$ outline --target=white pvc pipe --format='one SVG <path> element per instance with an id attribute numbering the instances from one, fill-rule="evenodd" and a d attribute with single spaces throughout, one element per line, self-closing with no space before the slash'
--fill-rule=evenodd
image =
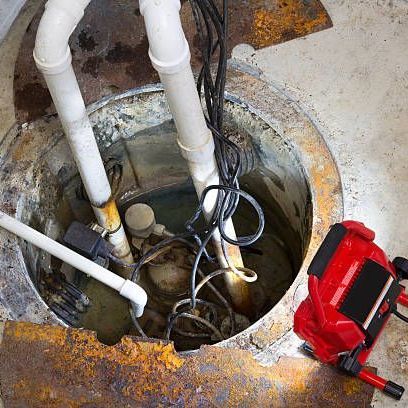
<path id="1" fill-rule="evenodd" d="M 69 143 L 85 188 L 92 205 L 97 208 L 102 206 L 111 198 L 111 189 L 88 116 L 86 110 L 84 103 L 72 66 L 70 64 L 66 70 L 57 75 L 44 75 L 50 92 Z"/>
<path id="2" fill-rule="evenodd" d="M 219 184 L 218 170 L 214 154 L 214 143 L 212 133 L 207 127 L 200 100 L 196 87 L 190 63 L 190 50 L 182 28 L 179 11 L 181 7 L 180 0 L 139 0 L 140 12 L 144 17 L 149 44 L 149 55 L 154 67 L 159 73 L 178 132 L 178 143 L 183 156 L 186 160 L 199 198 L 206 187 Z M 217 191 L 213 190 L 208 194 L 204 203 L 204 213 L 207 219 L 211 217 L 215 207 L 217 198 Z M 221 236 L 217 230 L 213 238 L 221 267 L 228 268 L 228 263 L 223 254 L 221 246 Z M 235 266 L 239 267 L 243 266 L 242 260 L 239 249 L 235 248 L 232 260 Z M 235 239 L 236 235 L 232 221 L 230 218 L 226 224 L 225 230 L 229 237 Z"/>
<path id="3" fill-rule="evenodd" d="M 219 175 L 214 153 L 214 143 L 212 134 L 207 126 L 191 68 L 189 46 L 184 34 L 179 14 L 181 6 L 180 0 L 139 0 L 140 11 L 144 18 L 149 44 L 149 55 L 153 66 L 158 72 L 165 91 L 171 112 L 175 121 L 178 133 L 177 141 L 183 156 L 187 161 L 197 194 L 200 198 L 205 187 L 219 184 Z M 236 274 L 232 272 L 225 275 L 225 282 L 234 304 L 238 311 L 245 314 L 251 313 L 252 305 L 248 285 Z M 215 251 L 219 262 L 222 268 L 239 268 L 243 266 L 240 248 L 229 244 L 225 244 L 227 259 L 224 254 L 220 232 L 216 230 L 212 238 Z M 204 214 L 207 219 L 211 218 L 217 202 L 217 193 L 214 189 L 206 197 L 204 204 Z M 235 239 L 236 235 L 233 223 L 231 219 L 226 221 L 225 231 L 230 238 Z"/>
<path id="4" fill-rule="evenodd" d="M 68 42 L 71 34 L 82 17 L 90 0 L 49 0 L 46 4 L 44 13 L 38 28 L 35 47 L 33 55 L 37 66 L 44 76 L 69 143 L 80 174 L 92 206 L 99 224 L 110 233 L 109 239 L 115 247 L 115 256 L 129 262 L 133 261 L 129 245 L 117 211 L 104 211 L 111 198 L 111 189 L 80 90 L 71 62 L 72 58 Z M 114 214 L 114 220 L 109 214 Z"/>
<path id="5" fill-rule="evenodd" d="M 26 225 L 0 211 L 0 227 L 1 227 L 36 246 L 95 279 L 117 291 L 123 296 L 135 304 L 135 314 L 139 317 L 143 314 L 144 308 L 147 302 L 147 295 L 143 288 L 130 280 L 126 280 L 119 276 L 93 262 L 64 246 Z"/>
<path id="6" fill-rule="evenodd" d="M 70 35 L 83 16 L 84 10 L 91 0 L 74 0 L 67 2 L 63 0 L 49 0 L 46 4 L 44 13 L 40 22 L 37 33 L 35 47 L 33 55 L 38 69 L 43 73 L 60 119 L 71 148 L 87 192 L 93 206 L 98 207 L 103 205 L 110 199 L 111 191 L 109 183 L 92 129 L 74 71 L 71 64 L 72 58 L 68 43 Z"/>

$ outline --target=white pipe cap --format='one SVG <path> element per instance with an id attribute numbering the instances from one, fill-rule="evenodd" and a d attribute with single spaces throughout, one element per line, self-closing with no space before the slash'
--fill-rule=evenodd
<path id="1" fill-rule="evenodd" d="M 156 223 L 155 216 L 154 212 L 152 208 L 146 204 L 138 203 L 133 205 L 128 208 L 125 214 L 125 222 L 127 227 L 129 231 L 133 237 L 141 238 L 145 238 L 149 237 L 154 230 Z"/>

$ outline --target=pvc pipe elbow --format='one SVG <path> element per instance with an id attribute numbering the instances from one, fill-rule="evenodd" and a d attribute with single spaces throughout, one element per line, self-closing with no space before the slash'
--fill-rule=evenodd
<path id="1" fill-rule="evenodd" d="M 84 15 L 84 11 L 91 0 L 72 0 L 68 2 L 64 0 L 49 0 L 46 4 L 44 13 L 41 20 L 38 28 L 33 56 L 38 69 L 44 74 L 53 75 L 58 74 L 64 71 L 70 66 L 72 58 L 68 43 L 70 37 L 76 26 Z"/>
<path id="2" fill-rule="evenodd" d="M 119 292 L 122 296 L 128 299 L 132 302 L 134 311 L 136 317 L 140 317 L 143 315 L 144 309 L 147 303 L 147 295 L 143 288 L 138 285 L 132 281 L 126 280 L 123 285 Z"/>
<path id="3" fill-rule="evenodd" d="M 126 280 L 110 271 L 66 247 L 8 215 L 0 210 L 0 227 L 1 227 L 54 256 L 95 279 L 117 291 L 135 304 L 135 309 L 139 318 L 142 315 L 147 301 L 147 295 L 143 288 L 130 280 Z"/>
<path id="4" fill-rule="evenodd" d="M 179 14 L 181 6 L 180 0 L 140 0 L 139 5 L 140 11 L 145 20 L 146 29 L 149 42 L 149 56 L 154 67 L 159 73 L 168 74 L 172 74 L 178 72 L 187 66 L 190 61 L 190 53 L 189 46 L 183 31 Z"/>

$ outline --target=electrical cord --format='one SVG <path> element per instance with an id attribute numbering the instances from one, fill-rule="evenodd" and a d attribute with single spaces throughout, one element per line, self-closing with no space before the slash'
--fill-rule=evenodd
<path id="1" fill-rule="evenodd" d="M 210 283 L 210 280 L 225 273 L 232 272 L 228 269 L 220 269 L 210 273 L 207 277 L 201 270 L 197 270 L 202 278 L 202 279 L 195 289 L 195 296 L 197 296 L 200 290 L 206 285 L 210 288 L 221 301 L 221 302 L 228 312 L 231 324 L 230 337 L 235 333 L 235 315 L 232 308 L 228 302 L 215 287 L 215 286 Z M 177 310 L 182 306 L 191 305 L 191 299 L 184 299 L 177 302 L 173 305 L 172 312 L 173 315 L 177 315 Z M 196 302 L 208 306 L 213 304 L 200 299 L 196 299 Z M 170 323 L 174 324 L 174 320 Z"/>
<path id="2" fill-rule="evenodd" d="M 402 314 L 399 312 L 398 311 L 396 307 L 392 310 L 393 314 L 406 323 L 408 323 L 408 316 L 406 316 Z"/>
<path id="3" fill-rule="evenodd" d="M 206 284 L 215 295 L 221 302 L 228 312 L 231 324 L 230 337 L 232 337 L 235 333 L 235 328 L 236 324 L 235 315 L 233 310 L 230 304 L 225 298 L 212 283 L 208 280 L 207 280 Z M 198 270 L 198 274 L 199 274 L 201 278 L 205 278 L 205 276 L 203 272 L 199 269 Z"/>
<path id="4" fill-rule="evenodd" d="M 235 240 L 227 236 L 225 232 L 222 220 L 222 216 L 214 221 L 217 222 L 212 227 L 211 233 L 208 234 L 202 242 L 197 251 L 190 278 L 191 298 L 191 305 L 193 309 L 195 306 L 195 292 L 196 274 L 198 266 L 204 250 L 212 236 L 213 232 L 217 228 L 218 228 L 223 239 L 233 245 L 246 246 L 253 244 L 262 234 L 265 224 L 265 219 L 262 209 L 253 197 L 247 193 L 241 190 L 237 190 L 228 186 L 214 185 L 206 188 L 203 193 L 197 211 L 193 216 L 186 224 L 187 229 L 194 232 L 194 224 L 199 218 L 203 210 L 205 195 L 210 191 L 215 190 L 233 192 L 247 200 L 253 207 L 257 213 L 259 221 L 257 229 L 255 233 L 251 235 L 243 237 L 239 237 Z M 237 273 L 237 275 L 243 278 L 245 274 Z M 232 271 L 236 273 L 233 269 Z"/>
<path id="5" fill-rule="evenodd" d="M 218 329 L 211 323 L 207 320 L 198 316 L 196 316 L 186 312 L 180 312 L 169 317 L 169 323 L 167 326 L 165 335 L 165 339 L 169 341 L 170 337 L 171 331 L 176 320 L 180 318 L 185 318 L 190 319 L 202 324 L 203 325 L 210 329 L 218 338 L 221 342 L 224 338 L 219 329 Z"/>
<path id="6" fill-rule="evenodd" d="M 148 337 L 141 326 L 137 318 L 134 313 L 133 309 L 133 305 L 131 303 L 131 306 L 129 310 L 132 321 L 135 327 L 139 333 L 141 337 L 146 338 Z"/>
<path id="7" fill-rule="evenodd" d="M 214 233 L 218 229 L 221 236 L 221 244 L 225 259 L 230 267 L 229 272 L 233 272 L 243 280 L 252 281 L 256 280 L 256 273 L 237 269 L 229 260 L 226 248 L 227 244 L 243 247 L 251 245 L 261 237 L 265 224 L 265 219 L 262 208 L 250 194 L 241 190 L 238 178 L 241 172 L 241 148 L 225 136 L 223 131 L 224 119 L 224 102 L 228 53 L 227 48 L 228 26 L 228 0 L 223 0 L 220 10 L 213 0 L 190 0 L 197 31 L 201 46 L 202 66 L 197 79 L 197 90 L 204 100 L 206 108 L 205 116 L 207 125 L 214 137 L 214 153 L 218 169 L 220 184 L 207 187 L 203 192 L 200 198 L 198 207 L 192 217 L 185 223 L 186 233 L 165 239 L 153 247 L 135 263 L 129 266 L 132 270 L 131 280 L 137 279 L 141 267 L 165 247 L 177 241 L 186 245 L 195 255 L 190 277 L 190 298 L 187 303 L 192 311 L 196 306 L 196 277 L 202 257 L 213 263 L 215 259 L 208 254 L 207 247 Z M 249 235 L 235 238 L 229 237 L 225 230 L 226 223 L 235 213 L 242 198 L 252 206 L 258 219 L 258 224 L 255 232 Z M 198 230 L 196 226 L 197 221 L 204 216 L 204 202 L 208 193 L 215 191 L 218 193 L 214 210 L 204 229 Z M 165 338 L 169 338 L 172 327 L 177 318 L 170 315 Z M 184 311 L 176 316 L 187 318 L 191 315 Z M 230 324 L 234 325 L 234 317 L 232 312 Z M 117 258 L 110 257 L 112 261 L 117 262 Z M 223 300 L 218 296 L 222 304 L 226 306 Z M 205 284 L 210 285 L 209 277 Z M 207 325 L 214 332 L 214 328 Z"/>

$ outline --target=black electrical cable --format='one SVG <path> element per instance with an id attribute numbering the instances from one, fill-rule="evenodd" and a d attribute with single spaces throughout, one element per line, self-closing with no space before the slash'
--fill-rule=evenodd
<path id="1" fill-rule="evenodd" d="M 264 215 L 261 207 L 251 195 L 241 190 L 238 178 L 241 172 L 241 150 L 236 144 L 226 137 L 223 132 L 224 118 L 224 103 L 228 52 L 227 48 L 228 26 L 228 0 L 223 0 L 220 10 L 213 0 L 190 0 L 198 34 L 201 45 L 202 66 L 197 81 L 197 90 L 204 99 L 206 107 L 205 117 L 208 128 L 212 132 L 214 141 L 214 154 L 219 173 L 220 184 L 207 187 L 202 193 L 198 208 L 191 218 L 185 224 L 187 233 L 162 241 L 145 254 L 134 264 L 130 266 L 133 270 L 131 279 L 135 280 L 141 268 L 154 253 L 175 241 L 185 243 L 190 249 L 194 248 L 195 258 L 192 268 L 190 280 L 190 310 L 195 308 L 196 304 L 195 289 L 197 271 L 203 255 L 210 262 L 214 261 L 207 252 L 207 247 L 214 233 L 218 229 L 222 239 L 222 247 L 225 255 L 226 243 L 242 247 L 251 245 L 261 236 L 265 223 Z M 234 214 L 241 199 L 245 199 L 253 207 L 258 218 L 258 225 L 254 234 L 235 238 L 227 236 L 225 224 Z M 205 229 L 198 230 L 195 223 L 203 216 L 204 210 L 203 204 L 209 192 L 214 190 L 218 193 L 215 207 Z M 195 244 L 188 240 L 193 240 Z"/>
<path id="2" fill-rule="evenodd" d="M 393 310 L 393 314 L 406 323 L 408 323 L 408 316 L 406 316 L 402 314 L 395 308 Z"/>
<path id="3" fill-rule="evenodd" d="M 252 235 L 240 237 L 235 240 L 227 236 L 224 229 L 224 224 L 225 218 L 221 208 L 221 214 L 217 222 L 213 227 L 213 231 L 218 228 L 223 239 L 233 245 L 246 246 L 253 244 L 261 235 L 263 231 L 265 223 L 265 220 L 263 212 L 261 208 L 254 198 L 244 191 L 235 189 L 227 186 L 214 185 L 206 188 L 204 191 L 198 208 L 192 219 L 187 222 L 188 228 L 193 229 L 193 224 L 198 220 L 199 215 L 202 211 L 206 194 L 210 191 L 214 190 L 218 190 L 230 192 L 232 191 L 236 194 L 246 199 L 254 208 L 258 215 L 259 219 L 258 226 L 256 232 Z M 205 247 L 208 243 L 212 236 L 212 233 L 206 236 L 198 250 L 196 256 L 193 266 L 190 278 L 191 296 L 191 305 L 193 309 L 195 306 L 195 294 L 196 272 Z"/>
<path id="4" fill-rule="evenodd" d="M 169 316 L 169 321 L 167 326 L 165 335 L 165 339 L 168 340 L 170 339 L 171 332 L 174 325 L 177 319 L 182 318 L 186 318 L 195 321 L 204 325 L 212 331 L 218 338 L 221 342 L 224 339 L 219 329 L 218 329 L 211 323 L 207 320 L 198 316 L 196 316 L 186 312 L 178 312 L 180 313 L 173 314 Z"/>

